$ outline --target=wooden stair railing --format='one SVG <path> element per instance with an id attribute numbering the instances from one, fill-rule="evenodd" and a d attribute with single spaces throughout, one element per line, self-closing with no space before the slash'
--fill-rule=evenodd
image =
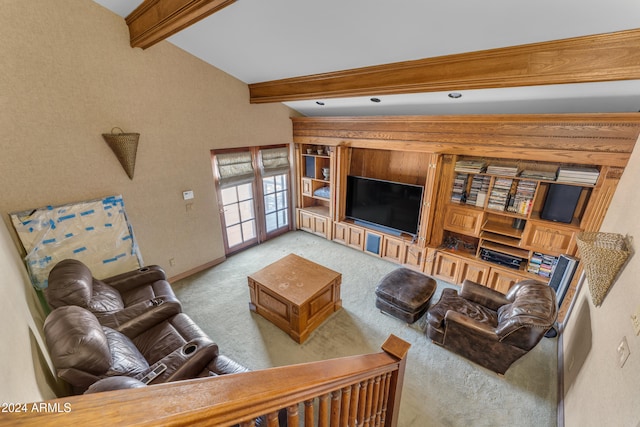
<path id="1" fill-rule="evenodd" d="M 285 413 L 289 426 L 367 426 L 397 426 L 399 408 L 407 354 L 410 344 L 391 334 L 382 346 L 383 352 L 280 367 L 256 371 L 155 385 L 135 389 L 121 390 L 69 397 L 21 405 L 20 412 L 0 413 L 0 424 L 47 426 L 73 425 L 110 426 L 138 425 L 157 426 L 229 426 L 238 424 L 243 427 L 256 426 L 256 419 L 260 418 L 260 424 L 272 427 L 279 426 L 278 413 Z"/>

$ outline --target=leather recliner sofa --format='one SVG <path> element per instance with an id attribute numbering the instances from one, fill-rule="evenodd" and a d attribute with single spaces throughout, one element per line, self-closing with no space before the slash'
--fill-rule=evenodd
<path id="1" fill-rule="evenodd" d="M 44 326 L 45 336 L 52 360 L 59 377 L 71 384 L 75 392 L 84 392 L 89 386 L 103 378 L 115 376 L 128 376 L 146 383 L 160 383 L 197 377 L 201 372 L 218 354 L 218 347 L 184 314 L 178 314 L 145 330 L 129 330 L 135 334 L 130 337 L 109 327 L 101 325 L 92 313 L 80 306 L 66 306 L 57 308 L 46 318 Z M 157 376 L 151 377 L 156 369 Z"/>
<path id="2" fill-rule="evenodd" d="M 482 366 L 503 375 L 513 363 L 535 347 L 550 328 L 552 328 L 557 318 L 557 304 L 554 290 L 545 284 L 534 280 L 525 280 L 515 284 L 506 295 L 466 279 L 460 289 L 460 293 L 453 289 L 447 288 L 443 289 L 440 300 L 427 310 L 427 335 L 433 342 Z"/>
<path id="3" fill-rule="evenodd" d="M 48 303 L 54 310 L 47 316 L 44 326 L 45 339 L 58 376 L 70 384 L 76 394 L 82 393 L 91 387 L 92 392 L 203 377 L 249 371 L 246 367 L 219 353 L 218 347 L 183 310 L 160 266 L 153 266 L 139 269 L 102 280 L 93 278 L 87 266 L 77 260 L 63 260 L 53 268 L 49 277 L 49 287 L 45 292 Z"/>
<path id="4" fill-rule="evenodd" d="M 123 332 L 141 321 L 156 323 L 182 311 L 181 305 L 169 283 L 162 268 L 154 265 L 127 272 L 101 280 L 94 278 L 89 268 L 79 260 L 67 259 L 56 264 L 50 272 L 45 297 L 51 309 L 71 305 L 83 307 L 94 314 L 102 324 Z"/>

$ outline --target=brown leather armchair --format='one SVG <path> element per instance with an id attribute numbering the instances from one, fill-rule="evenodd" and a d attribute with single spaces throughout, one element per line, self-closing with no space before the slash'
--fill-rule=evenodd
<path id="1" fill-rule="evenodd" d="M 45 296 L 51 309 L 72 305 L 84 308 L 95 314 L 101 324 L 125 333 L 128 328 L 136 328 L 135 324 L 141 321 L 148 325 L 152 325 L 181 312 L 182 308 L 171 287 L 162 268 L 154 265 L 127 272 L 101 280 L 94 278 L 88 267 L 78 260 L 66 259 L 55 265 L 49 275 Z"/>
<path id="2" fill-rule="evenodd" d="M 547 285 L 533 280 L 525 280 L 514 285 L 506 295 L 466 279 L 461 287 L 459 295 L 454 289 L 447 288 L 443 289 L 440 300 L 427 311 L 427 335 L 437 344 L 499 374 L 504 374 L 513 363 L 535 347 L 549 329 L 553 327 L 557 317 L 557 304 L 554 290 Z"/>

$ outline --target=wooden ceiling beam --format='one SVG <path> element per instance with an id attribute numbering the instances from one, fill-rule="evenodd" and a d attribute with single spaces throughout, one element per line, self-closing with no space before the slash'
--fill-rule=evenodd
<path id="1" fill-rule="evenodd" d="M 237 0 L 146 0 L 125 18 L 130 34 L 130 43 L 132 47 L 139 47 L 145 49 L 167 38 L 185 28 L 235 2 Z"/>
<path id="2" fill-rule="evenodd" d="M 263 103 L 346 97 L 495 88 L 640 79 L 640 29 L 516 46 L 359 68 L 250 84 L 250 99 L 252 103 Z"/>

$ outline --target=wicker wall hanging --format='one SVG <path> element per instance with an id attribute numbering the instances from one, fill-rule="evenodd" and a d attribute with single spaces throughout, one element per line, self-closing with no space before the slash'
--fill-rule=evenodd
<path id="1" fill-rule="evenodd" d="M 630 253 L 630 247 L 629 243 L 625 237 L 619 234 L 614 233 L 592 232 L 582 232 L 577 235 L 577 243 L 584 270 L 587 278 L 592 299 L 595 306 L 600 306 L 603 300 L 626 261 Z"/>
<path id="2" fill-rule="evenodd" d="M 118 159 L 130 179 L 133 179 L 138 143 L 140 133 L 124 133 L 119 127 L 113 127 L 110 134 L 101 134 Z M 115 130 L 119 130 L 121 133 L 114 133 Z"/>

